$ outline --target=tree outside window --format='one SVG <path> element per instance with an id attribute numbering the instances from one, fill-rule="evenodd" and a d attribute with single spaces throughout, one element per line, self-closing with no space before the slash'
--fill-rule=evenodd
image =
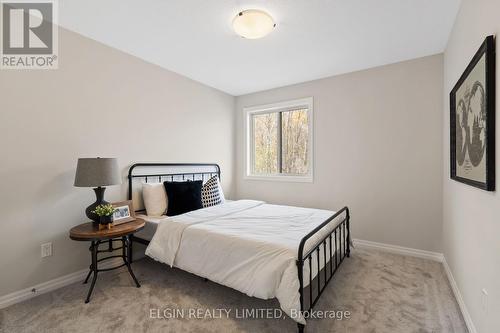
<path id="1" fill-rule="evenodd" d="M 304 104 L 304 100 L 300 100 L 301 104 L 297 105 L 292 104 L 281 108 L 278 104 L 276 110 L 265 105 L 260 111 L 258 107 L 248 112 L 249 132 L 250 163 L 249 167 L 250 175 L 259 176 L 306 176 L 311 175 L 311 159 L 310 152 L 312 134 L 310 114 L 312 114 L 311 103 Z"/>

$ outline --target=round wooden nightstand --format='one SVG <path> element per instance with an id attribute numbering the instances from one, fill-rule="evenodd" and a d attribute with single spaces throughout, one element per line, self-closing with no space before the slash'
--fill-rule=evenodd
<path id="1" fill-rule="evenodd" d="M 138 289 L 140 286 L 131 268 L 131 264 L 129 260 L 132 250 L 130 240 L 130 236 L 136 232 L 144 228 L 145 224 L 144 220 L 140 219 L 114 226 L 110 229 L 99 230 L 99 226 L 91 222 L 81 224 L 72 228 L 69 233 L 70 238 L 77 241 L 90 241 L 91 263 L 88 275 L 84 281 L 85 285 L 93 273 L 93 278 L 85 303 L 88 303 L 96 282 L 98 272 L 107 271 L 126 266 Z M 114 267 L 102 269 L 98 269 L 98 263 L 109 259 L 122 257 L 124 263 Z M 112 255 L 98 259 L 98 254 L 104 252 L 110 253 L 118 249 L 122 249 L 122 255 Z M 122 241 L 122 247 L 114 248 L 112 243 L 116 241 Z M 99 250 L 99 245 L 103 243 L 108 243 L 108 248 L 104 250 Z"/>

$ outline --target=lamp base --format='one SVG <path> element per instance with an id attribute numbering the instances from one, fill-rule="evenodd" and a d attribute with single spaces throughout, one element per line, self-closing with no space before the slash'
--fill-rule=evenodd
<path id="1" fill-rule="evenodd" d="M 86 216 L 95 223 L 99 225 L 100 218 L 97 214 L 93 213 L 97 206 L 103 204 L 109 204 L 109 202 L 105 201 L 104 198 L 105 187 L 98 187 L 93 189 L 96 195 L 96 202 L 95 202 L 86 208 L 85 213 L 86 211 Z"/>

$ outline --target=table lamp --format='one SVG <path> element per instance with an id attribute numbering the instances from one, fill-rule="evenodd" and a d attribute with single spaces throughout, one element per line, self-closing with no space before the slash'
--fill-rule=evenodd
<path id="1" fill-rule="evenodd" d="M 117 158 L 98 158 L 79 158 L 78 160 L 74 184 L 75 187 L 94 187 L 94 191 L 96 195 L 96 202 L 87 207 L 85 211 L 87 217 L 96 223 L 99 223 L 99 216 L 92 212 L 98 205 L 109 203 L 104 200 L 105 186 L 121 184 L 121 180 Z"/>

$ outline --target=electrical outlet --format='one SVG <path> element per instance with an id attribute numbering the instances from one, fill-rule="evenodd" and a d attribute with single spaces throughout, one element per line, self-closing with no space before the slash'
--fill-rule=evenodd
<path id="1" fill-rule="evenodd" d="M 52 243 L 50 242 L 41 245 L 41 256 L 42 258 L 50 256 L 52 256 Z"/>
<path id="2" fill-rule="evenodd" d="M 487 290 L 483 288 L 481 291 L 482 293 L 482 311 L 485 313 L 487 313 L 488 307 L 488 294 Z"/>

